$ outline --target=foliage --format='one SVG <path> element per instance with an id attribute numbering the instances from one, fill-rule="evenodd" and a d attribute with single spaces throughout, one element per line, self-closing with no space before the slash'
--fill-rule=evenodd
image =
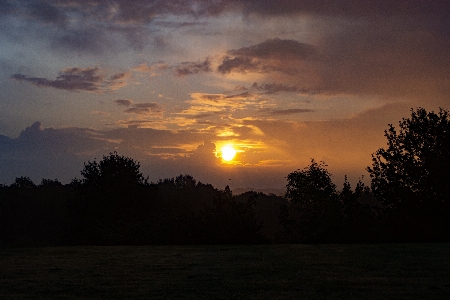
<path id="1" fill-rule="evenodd" d="M 213 199 L 213 207 L 206 206 L 204 210 L 200 211 L 196 220 L 197 226 L 194 231 L 197 236 L 196 240 L 204 244 L 218 244 L 222 243 L 231 244 L 255 244 L 264 242 L 265 240 L 260 233 L 261 225 L 257 222 L 253 208 L 256 203 L 253 197 L 249 197 L 246 202 L 238 202 L 231 196 L 231 192 L 228 186 Z"/>
<path id="2" fill-rule="evenodd" d="M 292 242 L 328 242 L 337 240 L 340 234 L 339 229 L 342 208 L 337 195 L 336 188 L 331 179 L 331 174 L 323 167 L 327 166 L 322 162 L 318 163 L 313 160 L 310 165 L 302 170 L 298 170 L 289 174 L 287 177 L 288 182 L 286 188 L 287 188 L 286 197 L 291 203 L 284 208 L 280 216 L 280 220 L 284 226 L 286 238 Z"/>
<path id="3" fill-rule="evenodd" d="M 36 187 L 36 186 L 33 182 L 29 177 L 21 176 L 22 177 L 17 177 L 11 187 L 22 189 L 32 189 Z"/>
<path id="4" fill-rule="evenodd" d="M 103 159 L 99 163 L 95 160 L 84 164 L 84 168 L 81 172 L 81 174 L 84 178 L 82 182 L 86 185 L 94 187 L 105 187 L 126 186 L 142 184 L 146 184 L 147 181 L 139 170 L 140 164 L 132 159 L 124 156 L 119 156 L 116 151 L 115 153 L 109 153 L 109 156 L 103 156 Z"/>
<path id="5" fill-rule="evenodd" d="M 389 220 L 389 225 L 401 235 L 405 236 L 406 232 L 400 228 L 411 227 L 405 230 L 416 233 L 406 238 L 417 239 L 431 237 L 435 238 L 442 233 L 441 238 L 449 238 L 450 231 L 444 228 L 449 226 L 448 221 L 450 196 L 450 120 L 448 111 L 440 109 L 438 113 L 428 112 L 424 108 L 419 108 L 415 111 L 411 109 L 411 117 L 400 121 L 398 131 L 391 123 L 385 133 L 388 143 L 388 148 L 381 148 L 372 155 L 372 167 L 367 168 L 372 180 L 371 188 L 374 194 L 384 207 L 383 216 Z"/>
<path id="6" fill-rule="evenodd" d="M 323 199 L 335 196 L 336 192 L 336 188 L 331 179 L 331 174 L 323 167 L 327 166 L 323 162 L 319 163 L 315 162 L 312 158 L 310 166 L 302 170 L 298 170 L 291 173 L 287 177 L 288 182 L 286 186 L 287 189 L 285 197 L 292 202 L 304 206 L 313 205 L 319 201 L 323 200 Z"/>
<path id="7" fill-rule="evenodd" d="M 362 195 L 369 192 L 364 186 L 361 179 L 357 184 L 354 192 L 346 176 L 342 191 L 338 192 L 324 163 L 316 163 L 313 158 L 310 165 L 302 170 L 298 170 L 289 174 L 288 178 L 286 197 L 289 201 L 288 205 L 284 206 L 280 214 L 280 221 L 283 226 L 284 241 L 307 243 L 373 241 L 378 239 L 375 214 L 370 206 L 361 204 L 359 200 Z"/>
<path id="8" fill-rule="evenodd" d="M 370 190 L 360 179 L 353 191 L 346 177 L 342 189 L 338 191 L 324 163 L 312 160 L 309 166 L 288 174 L 285 197 L 249 192 L 235 196 L 227 185 L 223 191 L 195 180 L 191 175 L 181 175 L 151 183 L 139 172 L 140 164 L 130 158 L 111 153 L 100 161 L 88 161 L 81 172 L 82 179 L 73 179 L 71 183 L 64 185 L 56 179 L 43 179 L 38 186 L 28 177 L 19 177 L 10 185 L 0 185 L 0 245 L 28 246 L 33 245 L 200 244 L 251 244 L 271 242 L 282 243 L 315 243 L 401 241 L 450 241 L 450 122 L 449 113 L 441 108 L 438 114 L 420 108 L 411 112 L 411 118 L 401 120 L 399 132 L 391 124 L 385 132 L 388 142 L 388 149 L 382 148 L 372 155 L 373 165 L 368 168 L 372 181 Z"/>

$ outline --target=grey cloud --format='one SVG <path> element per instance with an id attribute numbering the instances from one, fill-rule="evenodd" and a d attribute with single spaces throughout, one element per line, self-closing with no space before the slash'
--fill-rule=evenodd
<path id="1" fill-rule="evenodd" d="M 449 2 L 445 0 L 429 1 L 412 0 L 414 1 L 403 0 L 399 1 L 383 0 L 374 1 L 370 0 L 346 1 L 322 0 L 308 1 L 310 0 L 287 0 L 280 2 L 265 0 L 237 0 L 230 3 L 240 3 L 243 10 L 246 14 L 271 15 L 315 14 L 319 15 L 332 16 L 362 17 L 373 16 L 408 16 L 422 14 L 433 14 L 444 15 L 449 9 Z"/>
<path id="2" fill-rule="evenodd" d="M 174 176 L 181 173 L 180 167 L 187 173 L 189 169 L 182 166 L 196 165 L 195 160 L 182 159 L 187 150 L 183 145 L 195 143 L 200 144 L 206 139 L 213 139 L 215 135 L 206 133 L 189 130 L 174 131 L 132 127 L 128 128 L 118 128 L 110 130 L 97 130 L 73 127 L 67 128 L 44 128 L 40 122 L 35 122 L 20 133 L 19 137 L 15 138 L 0 136 L 0 164 L 2 168 L 0 175 L 0 183 L 12 183 L 15 177 L 24 176 L 30 176 L 34 182 L 38 182 L 43 178 L 56 178 L 63 182 L 68 183 L 72 179 L 80 176 L 84 161 L 98 159 L 112 151 L 132 157 L 143 163 L 147 168 L 141 171 L 145 174 L 149 174 L 154 178 L 160 176 Z M 149 157 L 148 152 L 162 147 L 176 149 L 172 151 L 178 159 L 171 162 L 155 156 Z M 165 174 L 169 169 L 176 173 Z M 157 149 L 154 154 L 159 154 Z"/>
<path id="3" fill-rule="evenodd" d="M 277 71 L 287 73 L 292 73 L 292 64 L 299 61 L 310 60 L 316 59 L 318 54 L 314 46 L 293 40 L 284 40 L 278 39 L 270 39 L 258 44 L 252 46 L 228 51 L 217 71 L 224 74 L 232 72 L 239 72 L 244 73 L 248 71 L 259 72 L 266 72 Z"/>
<path id="4" fill-rule="evenodd" d="M 11 1 L 5 0 L 1 5 L 6 8 L 9 13 L 20 13 L 25 7 L 29 7 L 30 14 L 45 20 L 59 20 L 70 15 L 77 15 L 86 20 L 90 18 L 99 21 L 111 21 L 122 24 L 147 24 L 152 22 L 158 17 L 166 15 L 186 15 L 195 18 L 206 16 L 216 16 L 224 12 L 239 12 L 246 15 L 275 16 L 279 15 L 283 16 L 301 14 L 331 16 L 339 16 L 357 18 L 379 16 L 383 17 L 390 16 L 399 16 L 436 15 L 442 18 L 447 17 L 450 4 L 445 0 L 426 1 L 414 0 L 410 1 L 404 0 L 399 1 L 385 0 L 374 1 L 370 0 L 349 1 L 318 0 L 314 1 L 306 0 L 286 0 L 282 1 L 260 0 L 217 0 L 213 1 L 197 0 L 173 0 L 169 1 L 153 0 L 131 1 L 126 0 L 106 1 L 100 3 L 96 0 L 71 0 L 67 6 L 68 1 L 52 0 L 37 2 L 22 1 Z M 36 10 L 39 5 L 44 10 Z M 11 6 L 17 6 L 15 10 Z"/>
<path id="5" fill-rule="evenodd" d="M 230 50 L 228 53 L 231 55 L 238 56 L 258 58 L 269 59 L 280 59 L 280 55 L 283 55 L 284 58 L 291 59 L 310 59 L 314 57 L 317 53 L 313 45 L 303 43 L 293 40 L 285 40 L 277 38 L 275 39 L 269 39 L 259 44 L 234 50 Z"/>
<path id="6" fill-rule="evenodd" d="M 106 35 L 106 31 L 95 28 L 85 28 L 69 29 L 62 31 L 55 36 L 51 36 L 52 42 L 51 44 L 53 49 L 60 51 L 65 51 L 69 50 L 84 53 L 90 53 L 97 54 L 101 53 L 112 46 Z"/>
<path id="7" fill-rule="evenodd" d="M 132 100 L 124 99 L 117 99 L 119 100 L 114 100 L 115 103 L 122 106 L 130 106 L 133 102 Z"/>
<path id="8" fill-rule="evenodd" d="M 422 97 L 443 99 L 448 92 L 450 57 L 448 53 L 450 46 L 450 37 L 436 35 L 426 31 L 415 29 L 418 25 L 411 20 L 386 20 L 386 23 L 376 23 L 376 28 L 365 22 L 349 25 L 343 25 L 347 30 L 329 33 L 321 32 L 321 41 L 315 46 L 291 40 L 273 39 L 251 46 L 229 51 L 216 71 L 223 74 L 255 72 L 265 74 L 270 83 L 252 87 L 257 90 L 269 94 L 281 92 L 295 92 L 309 94 L 335 94 L 340 93 L 374 95 L 387 95 L 391 97 L 405 96 L 417 98 Z"/>
<path id="9" fill-rule="evenodd" d="M 295 86 L 291 86 L 285 85 L 281 83 L 266 83 L 258 85 L 256 82 L 252 85 L 252 88 L 262 92 L 264 94 L 274 94 L 282 92 L 297 93 L 301 93 L 310 94 L 314 92 L 306 89 L 300 89 L 299 87 Z"/>
<path id="10" fill-rule="evenodd" d="M 30 16 L 31 16 L 42 22 L 47 23 L 56 24 L 62 26 L 66 25 L 68 19 L 65 13 L 50 3 L 44 2 L 31 2 L 27 8 Z"/>
<path id="11" fill-rule="evenodd" d="M 119 88 L 127 84 L 122 80 L 127 77 L 126 73 L 113 74 L 109 79 L 106 79 L 104 75 L 100 73 L 100 69 L 96 67 L 94 68 L 84 68 L 73 67 L 64 69 L 57 77 L 55 80 L 50 80 L 45 78 L 31 77 L 21 74 L 13 74 L 10 78 L 15 80 L 28 82 L 39 87 L 49 87 L 71 91 L 84 91 L 100 93 L 105 92 L 110 92 Z"/>
<path id="12" fill-rule="evenodd" d="M 175 72 L 177 76 L 183 76 L 202 73 L 210 72 L 212 71 L 210 62 L 207 58 L 204 62 L 185 62 L 175 67 Z"/>
<path id="13" fill-rule="evenodd" d="M 314 110 L 308 109 L 304 109 L 294 108 L 292 109 L 265 109 L 258 111 L 261 113 L 266 115 L 277 116 L 290 115 L 294 114 L 305 113 L 314 112 Z"/>
<path id="14" fill-rule="evenodd" d="M 160 105 L 156 103 L 152 102 L 153 103 L 136 103 L 131 105 L 133 106 L 129 108 L 124 111 L 124 112 L 128 113 L 141 114 L 159 114 L 163 111 Z"/>
<path id="15" fill-rule="evenodd" d="M 83 163 L 87 158 L 91 159 L 91 155 L 95 157 L 108 149 L 114 150 L 113 145 L 106 141 L 99 139 L 95 131 L 83 128 L 64 128 L 60 129 L 50 128 L 42 128 L 41 122 L 35 122 L 30 126 L 23 130 L 17 138 L 7 139 L 6 143 L 0 138 L 0 164 L 2 167 L 2 172 L 0 172 L 0 183 L 11 183 L 15 177 L 24 176 L 30 176 L 35 182 L 39 182 L 43 178 L 57 178 L 64 182 L 70 182 L 70 180 L 80 175 Z"/>
<path id="16" fill-rule="evenodd" d="M 236 57 L 232 58 L 227 56 L 223 59 L 222 64 L 218 66 L 217 71 L 223 74 L 229 73 L 235 71 L 233 72 L 237 72 L 244 73 L 248 71 L 256 71 L 260 69 L 260 63 L 248 57 Z"/>
<path id="17" fill-rule="evenodd" d="M 122 80 L 128 77 L 129 75 L 129 73 L 127 72 L 120 72 L 122 73 L 118 73 L 111 75 L 109 79 L 113 81 L 120 80 Z"/>

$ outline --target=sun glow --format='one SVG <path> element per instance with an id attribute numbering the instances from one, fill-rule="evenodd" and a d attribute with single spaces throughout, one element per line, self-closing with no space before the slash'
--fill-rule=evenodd
<path id="1" fill-rule="evenodd" d="M 236 154 L 236 150 L 232 147 L 234 146 L 227 144 L 229 145 L 226 145 L 221 148 L 222 158 L 225 161 L 232 161 Z"/>

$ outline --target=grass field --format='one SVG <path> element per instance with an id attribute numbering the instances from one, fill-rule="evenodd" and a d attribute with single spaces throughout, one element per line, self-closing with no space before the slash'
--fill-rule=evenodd
<path id="1" fill-rule="evenodd" d="M 450 244 L 363 244 L 359 245 L 296 245 L 214 246 L 77 247 L 13 248 L 0 249 L 0 299 L 46 299 L 53 298 L 76 299 L 310 299 L 450 299 Z"/>

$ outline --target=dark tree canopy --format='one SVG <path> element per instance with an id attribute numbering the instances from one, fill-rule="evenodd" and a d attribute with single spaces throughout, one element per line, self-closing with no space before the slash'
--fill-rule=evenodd
<path id="1" fill-rule="evenodd" d="M 285 196 L 290 203 L 280 215 L 280 220 L 284 227 L 286 238 L 292 242 L 317 242 L 332 241 L 338 239 L 341 214 L 341 206 L 335 184 L 331 181 L 331 174 L 323 167 L 327 166 L 322 162 L 318 163 L 312 160 L 310 165 L 302 170 L 298 170 L 291 173 L 287 176 L 287 190 Z"/>
<path id="2" fill-rule="evenodd" d="M 30 178 L 25 176 L 20 176 L 22 177 L 17 177 L 11 187 L 19 188 L 23 188 L 28 189 L 35 188 L 36 186 Z"/>
<path id="3" fill-rule="evenodd" d="M 288 182 L 286 186 L 287 189 L 285 197 L 289 200 L 293 202 L 306 204 L 308 203 L 312 203 L 318 199 L 318 198 L 329 197 L 336 193 L 336 187 L 332 181 L 331 174 L 323 167 L 326 166 L 323 162 L 319 163 L 315 162 L 313 158 L 311 165 L 302 170 L 298 170 L 291 173 L 287 176 Z"/>
<path id="4" fill-rule="evenodd" d="M 110 156 L 103 156 L 103 159 L 99 162 L 96 161 L 85 163 L 81 174 L 84 178 L 81 183 L 90 186 L 110 186 L 108 187 L 135 185 L 143 184 L 147 182 L 143 175 L 139 172 L 140 167 L 139 163 L 132 159 L 124 156 L 119 156 L 116 152 L 108 154 Z"/>
<path id="5" fill-rule="evenodd" d="M 393 125 L 389 124 L 389 129 L 384 132 L 388 142 L 388 149 L 381 148 L 372 156 L 373 166 L 368 168 L 372 181 L 372 188 L 376 197 L 387 207 L 395 207 L 406 198 L 421 202 L 426 201 L 443 201 L 449 198 L 450 192 L 449 177 L 450 157 L 450 122 L 448 111 L 440 109 L 439 113 L 427 112 L 423 107 L 411 112 L 411 118 L 401 119 L 398 132 Z"/>
<path id="6" fill-rule="evenodd" d="M 385 215 L 390 215 L 391 219 L 396 219 L 405 226 L 405 220 L 409 220 L 411 226 L 421 226 L 416 231 L 424 230 L 427 226 L 429 231 L 436 232 L 437 228 L 432 226 L 440 226 L 438 231 L 443 232 L 442 224 L 438 225 L 440 221 L 446 219 L 449 211 L 450 189 L 450 120 L 448 111 L 439 108 L 439 113 L 429 112 L 422 108 L 411 110 L 411 117 L 400 121 L 398 131 L 391 123 L 385 133 L 389 147 L 380 149 L 372 155 L 372 166 L 367 169 L 370 174 L 372 182 L 371 187 L 376 198 L 382 203 Z"/>

